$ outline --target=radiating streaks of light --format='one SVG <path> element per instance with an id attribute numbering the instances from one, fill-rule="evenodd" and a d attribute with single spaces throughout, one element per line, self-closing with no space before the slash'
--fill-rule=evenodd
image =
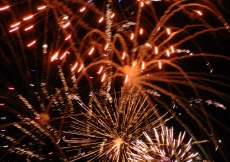
<path id="1" fill-rule="evenodd" d="M 62 148 L 73 152 L 81 150 L 86 153 L 71 158 L 70 161 L 75 161 L 84 157 L 91 161 L 95 160 L 104 161 L 120 161 L 128 160 L 130 157 L 128 153 L 132 149 L 131 142 L 136 139 L 141 138 L 143 130 L 149 131 L 153 127 L 159 127 L 163 122 L 168 115 L 165 114 L 159 118 L 156 118 L 156 111 L 158 111 L 155 106 L 153 107 L 148 106 L 146 99 L 148 98 L 142 97 L 140 92 L 135 90 L 135 88 L 131 88 L 131 90 L 122 92 L 118 94 L 120 96 L 115 95 L 113 99 L 109 101 L 106 97 L 96 94 L 92 94 L 92 109 L 85 105 L 80 103 L 84 110 L 83 114 L 86 118 L 72 118 L 73 120 L 70 130 L 64 132 L 66 137 L 63 140 L 66 142 L 71 144 L 71 146 Z"/>
<path id="2" fill-rule="evenodd" d="M 138 153 L 132 153 L 131 155 L 135 161 L 160 161 L 162 160 L 165 161 L 177 161 L 184 162 L 191 161 L 191 159 L 195 159 L 195 157 L 199 154 L 190 152 L 193 143 L 191 138 L 186 144 L 184 141 L 185 136 L 185 132 L 183 133 L 180 132 L 176 139 L 175 137 L 173 128 L 169 129 L 166 127 L 161 127 L 161 132 L 160 129 L 155 129 L 154 127 L 154 137 L 150 137 L 147 132 L 143 132 L 146 141 L 138 140 L 134 143 L 133 142 L 134 148 L 134 150 Z M 206 141 L 201 141 L 204 142 Z"/>
<path id="3" fill-rule="evenodd" d="M 108 58 L 107 49 L 108 51 L 107 42 L 108 36 L 104 28 L 109 19 L 102 21 L 99 25 L 98 20 L 102 17 L 106 18 L 104 11 L 105 2 L 102 7 L 97 4 L 100 0 L 90 3 L 79 0 L 70 2 L 64 1 L 52 1 L 53 4 L 45 3 L 46 8 L 36 13 L 30 13 L 34 17 L 18 25 L 19 29 L 29 26 L 28 22 L 33 21 L 39 22 L 33 28 L 44 26 L 42 33 L 35 34 L 36 44 L 28 48 L 24 46 L 33 39 L 24 39 L 26 32 L 19 30 L 9 33 L 9 28 L 3 27 L 4 23 L 0 23 L 4 36 L 9 37 L 7 43 L 10 47 L 10 50 L 16 61 L 16 65 L 20 74 L 24 78 L 26 90 L 33 80 L 31 79 L 30 66 L 26 67 L 29 63 L 27 57 L 41 58 L 44 64 L 42 68 L 42 83 L 48 83 L 48 78 L 52 77 L 56 78 L 55 73 L 50 76 L 57 64 L 61 62 L 61 65 L 72 63 L 73 64 L 78 63 L 78 67 L 72 73 L 72 79 L 75 85 L 86 78 L 92 90 L 95 85 L 95 80 L 101 80 L 103 76 L 106 76 L 104 82 L 99 84 L 104 84 L 111 78 L 115 80 L 118 78 L 123 79 L 121 84 L 128 82 L 123 86 L 147 87 L 169 97 L 178 99 L 183 92 L 183 86 L 190 87 L 200 92 L 204 90 L 228 99 L 229 97 L 211 85 L 208 89 L 206 85 L 211 84 L 226 86 L 221 83 L 215 82 L 213 76 L 213 82 L 209 79 L 204 79 L 209 75 L 197 75 L 195 76 L 185 70 L 183 65 L 180 70 L 177 66 L 189 59 L 194 62 L 190 68 L 196 67 L 196 61 L 192 60 L 196 56 L 199 60 L 204 57 L 210 72 L 214 71 L 207 58 L 210 57 L 222 57 L 219 55 L 213 55 L 204 53 L 205 49 L 202 48 L 202 44 L 196 43 L 196 38 L 203 34 L 210 33 L 214 38 L 218 37 L 218 33 L 228 29 L 228 25 L 224 18 L 214 5 L 209 0 L 199 1 L 190 1 L 182 0 L 162 1 L 161 3 L 169 8 L 162 15 L 157 13 L 157 2 L 147 0 L 142 4 L 149 4 L 141 6 L 140 1 L 132 3 L 131 7 L 125 8 L 119 15 L 116 7 L 117 0 L 112 2 L 112 11 L 116 16 L 113 18 L 111 30 L 111 40 L 112 54 Z M 198 111 L 192 110 L 186 105 L 187 100 L 185 95 L 181 95 L 184 99 L 180 102 L 176 104 L 183 107 L 188 114 L 192 114 L 193 118 L 208 135 L 211 131 L 206 128 L 204 117 Z M 191 24 L 182 26 L 176 24 L 173 20 L 178 13 L 192 19 Z M 49 61 L 52 54 L 59 50 L 61 54 L 64 51 L 70 51 L 71 55 L 71 59 L 61 59 L 63 55 L 54 60 L 51 64 Z M 215 15 L 215 19 L 218 18 L 222 25 L 214 26 L 210 24 L 207 15 L 211 17 L 211 13 Z M 1 53 L 7 62 L 11 63 L 11 59 L 5 51 Z M 14 15 L 13 22 L 19 22 L 17 16 L 17 10 L 10 10 Z M 43 44 L 47 45 L 43 53 L 41 57 L 40 48 Z M 91 47 L 95 47 L 94 52 L 89 57 L 88 53 Z M 92 76 L 93 70 L 96 74 L 103 65 L 102 73 Z M 187 48 L 191 52 L 172 52 Z M 109 74 L 104 71 L 108 71 L 108 65 L 112 65 L 113 67 Z M 70 21 L 70 25 L 63 30 L 63 25 Z M 41 109 L 52 111 L 52 108 L 45 108 L 44 105 Z M 165 83 L 168 84 L 168 89 L 160 85 Z M 189 47 L 183 47 L 187 42 L 191 42 Z M 133 41 L 130 40 L 131 33 L 134 33 Z M 10 38 L 15 36 L 19 38 L 14 41 Z M 15 44 L 23 49 L 18 49 L 14 48 Z M 142 28 L 144 32 L 140 35 L 139 33 Z M 81 8 L 85 8 L 84 12 L 80 12 Z M 37 61 L 34 68 L 39 67 Z M 202 53 L 196 53 L 198 48 Z M 62 18 L 66 18 L 61 25 Z M 169 36 L 167 29 L 171 29 Z M 120 15 L 129 15 L 129 18 Z M 5 26 L 9 27 L 12 21 Z M 62 41 L 71 36 L 67 41 Z M 168 49 L 168 57 L 165 57 Z M 5 11 L 1 11 L 0 14 L 5 13 Z M 36 1 L 31 1 L 30 5 Z M 155 100 L 161 100 L 159 97 Z M 198 11 L 203 14 L 199 15 Z M 38 72 L 36 77 L 39 78 Z M 6 9 L 7 13 L 10 9 Z M 159 19 L 156 15 L 160 15 Z M 166 109 L 167 104 L 164 103 Z M 132 7 L 138 5 L 139 7 Z"/>
<path id="4" fill-rule="evenodd" d="M 40 155 L 41 158 L 47 158 L 48 155 L 40 149 L 35 150 L 38 148 L 46 147 L 46 142 L 51 143 L 56 150 L 53 156 L 61 156 L 60 158 L 64 161 L 66 161 L 66 157 L 65 153 L 61 150 L 58 144 L 62 135 L 63 126 L 66 121 L 65 118 L 69 118 L 70 114 L 73 117 L 78 115 L 74 113 L 72 100 L 76 100 L 81 101 L 77 95 L 77 91 L 76 82 L 72 76 L 73 87 L 71 88 L 67 86 L 64 75 L 62 71 L 59 66 L 59 72 L 63 86 L 62 88 L 56 88 L 56 92 L 54 95 L 49 93 L 47 89 L 47 85 L 43 83 L 41 85 L 41 90 L 37 92 L 30 96 L 30 101 L 32 97 L 38 100 L 38 104 L 33 105 L 21 95 L 18 95 L 17 89 L 9 87 L 9 91 L 12 93 L 7 97 L 3 98 L 4 100 L 4 104 L 2 108 L 1 106 L 1 111 L 5 111 L 11 114 L 12 118 L 14 116 L 16 121 L 10 120 L 5 124 L 1 125 L 0 128 L 13 129 L 10 127 L 15 126 L 18 130 L 16 135 L 13 135 L 8 131 L 5 132 L 5 137 L 11 139 L 15 139 L 16 143 L 12 142 L 9 146 L 9 149 L 4 152 L 4 156 L 0 156 L 2 160 L 10 151 L 14 151 L 25 156 L 31 152 L 26 152 L 22 146 L 23 145 L 27 146 L 28 144 L 26 142 L 28 138 L 32 138 L 30 140 L 34 142 L 32 149 L 34 151 L 34 155 L 29 158 L 36 158 L 36 154 Z M 6 80 L 2 85 L 5 86 L 8 84 Z M 16 150 L 15 148 L 21 149 L 21 152 Z M 70 93 L 74 91 L 74 94 Z"/>

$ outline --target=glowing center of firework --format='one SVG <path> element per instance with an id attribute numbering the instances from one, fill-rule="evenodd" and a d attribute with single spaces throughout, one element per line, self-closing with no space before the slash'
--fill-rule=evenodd
<path id="1" fill-rule="evenodd" d="M 136 82 L 134 80 L 138 78 L 136 78 L 140 73 L 141 72 L 139 67 L 137 65 L 131 66 L 126 65 L 125 67 L 124 65 L 123 72 L 128 76 L 128 80 L 125 81 L 128 82 Z"/>
<path id="2" fill-rule="evenodd" d="M 40 116 L 35 118 L 36 119 L 38 123 L 43 124 L 47 123 L 50 119 L 50 118 L 49 114 L 45 113 L 41 113 Z"/>
<path id="3" fill-rule="evenodd" d="M 124 142 L 122 138 L 120 137 L 117 138 L 113 140 L 114 144 L 118 147 L 120 147 L 120 145 Z"/>

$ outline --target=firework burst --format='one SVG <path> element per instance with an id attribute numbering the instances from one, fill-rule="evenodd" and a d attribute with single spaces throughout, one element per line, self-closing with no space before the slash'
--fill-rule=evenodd
<path id="1" fill-rule="evenodd" d="M 144 135 L 146 139 L 145 142 L 138 140 L 134 143 L 133 142 L 134 147 L 132 148 L 137 152 L 131 154 L 132 156 L 132 160 L 135 161 L 159 161 L 172 162 L 170 161 L 177 162 L 188 162 L 193 161 L 196 159 L 201 160 L 201 158 L 196 158 L 197 155 L 198 157 L 198 153 L 192 153 L 191 149 L 193 144 L 197 142 L 192 143 L 192 139 L 190 139 L 186 144 L 184 141 L 185 136 L 185 132 L 183 133 L 180 132 L 177 139 L 174 139 L 174 132 L 173 128 L 171 129 L 166 128 L 168 127 L 161 127 L 161 133 L 159 133 L 154 127 L 154 138 L 152 138 L 145 132 L 143 132 Z M 196 143 L 202 143 L 208 141 L 200 141 Z"/>
<path id="2" fill-rule="evenodd" d="M 223 126 L 225 126 L 208 113 L 203 104 L 189 106 L 191 96 L 200 100 L 202 94 L 211 93 L 216 105 L 221 97 L 228 101 L 230 97 L 220 89 L 229 89 L 229 79 L 215 74 L 215 70 L 212 66 L 213 58 L 223 61 L 230 59 L 224 55 L 210 54 L 212 44 L 207 49 L 206 44 L 199 40 L 202 35 L 216 41 L 211 43 L 219 45 L 216 53 L 220 53 L 219 49 L 221 34 L 225 35 L 229 34 L 229 25 L 220 12 L 218 6 L 222 7 L 219 1 L 215 3 L 207 0 L 197 1 L 174 0 L 170 1 L 145 0 L 135 1 L 85 1 L 81 0 L 77 1 L 34 1 L 4 1 L 0 4 L 1 32 L 2 33 L 0 54 L 2 59 L 0 63 L 3 91 L 11 86 L 17 91 L 15 96 L 2 95 L 0 106 L 8 107 L 9 102 L 12 106 L 11 113 L 20 114 L 19 119 L 22 123 L 26 115 L 32 121 L 37 117 L 32 127 L 38 124 L 43 127 L 55 118 L 50 111 L 56 111 L 59 119 L 58 135 L 50 141 L 59 141 L 61 132 L 65 117 L 75 113 L 74 106 L 70 103 L 72 99 L 82 102 L 78 93 L 81 88 L 86 95 L 100 88 L 100 95 L 106 97 L 109 102 L 109 93 L 113 86 L 128 89 L 132 87 L 142 90 L 141 94 L 150 93 L 152 99 L 147 101 L 151 105 L 159 104 L 168 112 L 174 115 L 176 107 L 183 108 L 183 112 L 187 113 L 192 120 L 196 122 L 209 139 L 210 134 L 217 149 L 217 141 L 213 127 L 213 121 Z M 40 107 L 35 107 L 32 97 L 42 84 L 46 84 L 47 90 L 42 85 L 43 93 L 39 92 L 34 95 L 38 98 Z M 195 135 L 185 123 L 176 114 L 175 118 L 195 140 Z M 24 108 L 22 113 L 12 104 L 14 100 L 19 100 Z M 119 147 L 124 145 L 124 139 L 119 137 L 113 139 L 114 143 L 119 143 Z M 52 106 L 61 93 L 64 97 L 60 100 L 62 106 Z M 52 98 L 47 92 L 55 86 L 62 87 L 51 93 L 56 97 Z M 45 95 L 48 101 L 40 100 L 39 95 Z M 63 86 L 59 86 L 61 81 L 57 79 L 60 73 Z M 13 142 L 13 138 L 0 134 Z M 18 129 L 23 130 L 23 134 L 27 134 L 25 130 L 18 126 Z M 60 69 L 67 71 L 64 76 Z M 207 69 L 201 68 L 204 62 Z M 225 80 L 221 84 L 217 79 Z M 22 149 L 23 153 L 32 154 Z M 59 73 L 55 70 L 58 64 Z M 227 126 L 223 127 L 229 132 Z M 190 69 L 196 69 L 192 73 Z M 83 85 L 78 89 L 77 85 Z"/>
<path id="3" fill-rule="evenodd" d="M 146 100 L 147 98 L 141 96 L 141 94 L 133 88 L 127 92 L 120 93 L 118 97 L 114 96 L 114 99 L 108 100 L 104 99 L 100 100 L 101 96 L 97 97 L 92 93 L 92 109 L 81 103 L 80 104 L 85 110 L 80 118 L 74 118 L 69 131 L 65 131 L 66 136 L 63 140 L 71 145 L 71 146 L 64 148 L 70 151 L 77 151 L 79 152 L 78 156 L 74 156 L 70 161 L 75 161 L 84 157 L 91 161 L 126 161 L 131 157 L 128 153 L 132 150 L 131 142 L 138 139 L 142 136 L 142 131 L 146 130 L 147 131 L 151 130 L 150 128 L 154 127 L 158 127 L 166 121 L 167 114 L 164 115 L 157 119 L 156 111 L 158 111 L 155 107 L 151 107 L 147 104 Z"/>

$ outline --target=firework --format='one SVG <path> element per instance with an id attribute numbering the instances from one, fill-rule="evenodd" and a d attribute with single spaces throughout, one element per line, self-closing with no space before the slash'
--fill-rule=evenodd
<path id="1" fill-rule="evenodd" d="M 212 66 L 212 58 L 223 60 L 229 60 L 229 58 L 222 55 L 210 54 L 210 50 L 199 39 L 201 35 L 205 37 L 214 38 L 216 44 L 223 44 L 218 41 L 222 34 L 229 34 L 229 25 L 220 12 L 218 6 L 222 7 L 220 3 L 213 3 L 207 0 L 201 2 L 180 0 L 164 1 L 151 0 L 129 1 L 61 1 L 56 1 L 2 1 L 0 8 L 1 21 L 0 25 L 2 34 L 1 41 L 1 56 L 4 60 L 0 63 L 4 87 L 13 86 L 20 96 L 16 97 L 26 105 L 25 110 L 31 112 L 30 119 L 42 117 L 40 124 L 44 127 L 42 123 L 51 121 L 53 118 L 47 110 L 52 110 L 50 107 L 58 96 L 59 90 L 65 94 L 62 103 L 68 103 L 68 107 L 60 103 L 62 110 L 69 110 L 66 114 L 55 107 L 59 118 L 74 114 L 76 109 L 71 103 L 72 99 L 77 99 L 80 103 L 82 96 L 77 92 L 81 89 L 87 95 L 99 89 L 102 96 L 110 97 L 111 87 L 122 87 L 127 90 L 131 86 L 142 90 L 142 94 L 149 93 L 151 99 L 147 101 L 151 105 L 159 104 L 173 116 L 176 111 L 176 107 L 188 114 L 192 121 L 195 121 L 208 137 L 213 134 L 212 139 L 217 149 L 217 141 L 212 124 L 213 121 L 223 126 L 222 124 L 207 112 L 203 104 L 189 106 L 191 96 L 200 99 L 209 92 L 216 101 L 211 103 L 220 106 L 218 99 L 223 98 L 228 101 L 230 97 L 220 89 L 229 89 L 229 79 L 215 74 L 215 70 Z M 39 84 L 46 84 L 48 88 L 58 87 L 55 98 L 50 104 L 44 103 L 39 108 L 34 108 L 32 94 L 39 89 Z M 195 135 L 179 116 L 175 114 L 175 118 L 196 141 Z M 61 74 L 61 80 L 63 87 L 59 85 L 58 75 Z M 10 102 L 8 101 L 0 103 L 4 107 Z M 60 69 L 67 71 L 64 76 Z M 61 135 L 57 135 L 54 141 L 59 139 Z M 201 68 L 204 62 L 207 69 Z M 63 130 L 60 123 L 59 133 Z M 217 79 L 225 80 L 221 84 Z M 221 53 L 218 45 L 218 51 L 213 53 Z M 64 119 L 58 121 L 64 124 Z M 30 153 L 22 150 L 23 154 Z M 56 71 L 58 65 L 59 73 Z"/>
<path id="2" fill-rule="evenodd" d="M 78 152 L 77 155 L 69 159 L 71 161 L 76 161 L 82 158 L 86 158 L 91 161 L 127 161 L 130 157 L 129 153 L 132 148 L 131 142 L 141 138 L 143 130 L 149 131 L 153 127 L 158 127 L 163 124 L 169 119 L 166 114 L 158 118 L 156 114 L 158 110 L 155 106 L 151 107 L 146 103 L 147 97 L 143 97 L 140 93 L 133 88 L 132 87 L 130 91 L 116 94 L 112 100 L 112 95 L 110 100 L 105 99 L 101 96 L 93 93 L 91 95 L 92 99 L 91 104 L 91 108 L 79 102 L 80 105 L 84 108 L 84 112 L 82 114 L 79 118 L 73 117 L 73 121 L 70 126 L 70 130 L 64 132 L 66 136 L 63 140 L 71 145 L 68 147 L 63 147 L 69 151 Z"/>
<path id="3" fill-rule="evenodd" d="M 162 161 L 184 162 L 193 161 L 196 159 L 200 162 L 201 158 L 195 158 L 200 154 L 196 153 L 192 153 L 191 149 L 193 143 L 191 138 L 186 144 L 184 141 L 185 136 L 185 132 L 183 133 L 179 132 L 178 138 L 174 139 L 174 132 L 173 128 L 171 129 L 166 128 L 168 127 L 161 127 L 161 133 L 159 133 L 154 127 L 154 136 L 153 140 L 146 132 L 143 133 L 146 139 L 145 142 L 138 140 L 134 143 L 133 142 L 134 148 L 136 152 L 131 154 L 133 158 L 131 159 L 134 161 Z M 206 142 L 208 141 L 200 141 L 200 143 Z"/>

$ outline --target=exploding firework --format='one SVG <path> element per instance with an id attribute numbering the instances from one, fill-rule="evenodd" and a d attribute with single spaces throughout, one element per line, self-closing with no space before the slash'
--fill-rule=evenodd
<path id="1" fill-rule="evenodd" d="M 87 106 L 82 103 L 78 103 L 85 109 L 81 116 L 77 117 L 72 117 L 73 121 L 70 126 L 70 130 L 63 132 L 67 135 L 62 139 L 71 145 L 63 148 L 71 152 L 78 152 L 69 161 L 76 161 L 82 158 L 86 158 L 91 161 L 127 161 L 130 157 L 129 153 L 132 149 L 132 142 L 142 137 L 142 131 L 150 131 L 152 127 L 158 127 L 166 122 L 169 118 L 167 114 L 163 114 L 159 119 L 156 114 L 158 110 L 155 106 L 153 107 L 149 106 L 146 101 L 148 97 L 143 97 L 140 93 L 133 88 L 127 92 L 123 92 L 115 95 L 114 98 L 110 95 L 110 100 L 105 99 L 101 96 L 96 97 L 97 95 L 91 93 L 92 99 L 91 104 L 91 108 Z"/>
<path id="2" fill-rule="evenodd" d="M 133 142 L 134 147 L 132 148 L 137 152 L 131 154 L 133 162 L 134 161 L 153 161 L 178 162 L 186 162 L 195 161 L 193 160 L 201 161 L 202 159 L 199 155 L 198 153 L 192 153 L 191 149 L 193 144 L 197 142 L 192 143 L 192 139 L 191 139 L 186 143 L 184 143 L 185 133 L 180 132 L 177 139 L 174 139 L 174 132 L 173 128 L 171 129 L 166 128 L 168 127 L 161 127 L 161 133 L 159 133 L 154 127 L 154 136 L 153 140 L 146 132 L 143 132 L 144 135 L 146 139 L 145 142 L 138 140 L 134 143 Z M 208 142 L 206 141 L 199 141 L 199 143 Z M 200 157 L 195 157 L 198 156 Z"/>
<path id="3" fill-rule="evenodd" d="M 219 54 L 222 43 L 222 34 L 229 35 L 229 26 L 217 7 L 223 4 L 213 3 L 207 0 L 201 2 L 180 0 L 164 1 L 159 2 L 155 0 L 126 1 L 60 1 L 3 1 L 0 6 L 1 21 L 0 25 L 2 34 L 1 41 L 1 75 L 4 88 L 13 86 L 17 92 L 17 98 L 26 104 L 25 112 L 31 111 L 30 119 L 41 117 L 39 124 L 43 126 L 54 118 L 49 110 L 57 110 L 58 118 L 64 117 L 58 110 L 49 108 L 55 100 L 50 101 L 51 105 L 44 103 L 46 108 L 38 107 L 35 112 L 30 108 L 33 104 L 32 97 L 42 83 L 46 84 L 49 89 L 60 87 L 58 78 L 57 65 L 65 70 L 67 84 L 64 78 L 64 74 L 61 75 L 63 86 L 61 90 L 65 95 L 64 103 L 71 103 L 70 98 L 79 100 L 78 90 L 83 89 L 85 96 L 99 88 L 102 96 L 109 94 L 112 86 L 128 88 L 132 87 L 141 88 L 143 93 L 152 94 L 148 103 L 152 105 L 159 104 L 172 114 L 176 111 L 176 107 L 187 114 L 205 133 L 207 138 L 211 137 L 217 149 L 217 144 L 212 124 L 213 121 L 223 126 L 223 124 L 208 113 L 202 103 L 191 107 L 189 98 L 194 96 L 199 99 L 208 92 L 212 94 L 209 98 L 214 98 L 216 104 L 221 97 L 229 101 L 229 96 L 220 89 L 229 89 L 229 79 L 217 75 L 211 63 L 215 62 L 214 58 L 222 61 L 230 59 L 223 55 L 211 54 L 212 50 Z M 195 135 L 179 116 L 175 114 L 175 119 L 182 125 L 195 140 Z M 67 109 L 71 115 L 76 111 L 63 104 L 61 110 Z M 72 96 L 68 96 L 69 82 L 73 90 L 71 92 Z M 7 101 L 0 105 L 6 105 L 12 100 Z M 56 127 L 60 135 L 62 130 Z M 211 44 L 208 48 L 204 42 Z M 221 46 L 213 48 L 212 44 Z M 204 62 L 207 69 L 202 68 Z M 220 83 L 217 78 L 225 81 Z M 18 108 L 11 106 L 13 110 Z M 229 132 L 229 128 L 223 127 Z M 208 38 L 214 42 L 207 41 Z M 59 92 L 49 93 L 54 94 Z"/>

